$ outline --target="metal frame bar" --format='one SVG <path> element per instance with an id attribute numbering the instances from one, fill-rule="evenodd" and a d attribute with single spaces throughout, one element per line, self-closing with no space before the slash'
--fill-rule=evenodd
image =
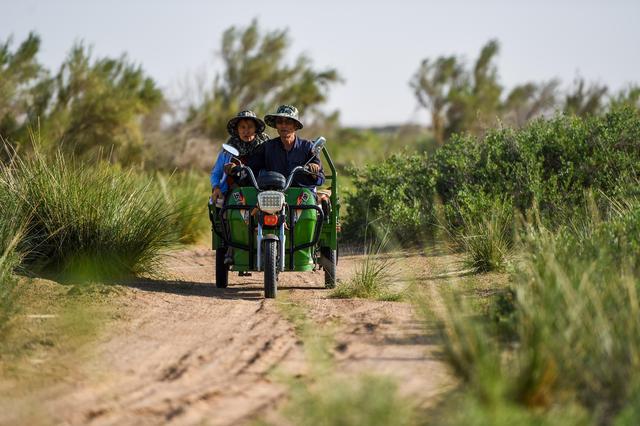
<path id="1" fill-rule="evenodd" d="M 332 174 L 329 176 L 324 175 L 326 180 L 331 180 L 331 194 L 330 198 L 332 211 L 335 212 L 330 216 L 329 229 L 329 245 L 333 250 L 337 250 L 337 223 L 339 216 L 339 208 L 340 208 L 338 196 L 337 179 L 337 172 L 334 164 L 326 147 L 327 146 L 323 146 L 323 151 L 324 157 L 328 164 Z"/>
<path id="2" fill-rule="evenodd" d="M 324 221 L 324 214 L 321 208 L 314 204 L 310 205 L 303 205 L 289 206 L 289 215 L 288 220 L 291 243 L 291 247 L 289 249 L 289 257 L 290 255 L 289 264 L 290 270 L 294 270 L 294 252 L 316 245 L 319 241 Z M 294 210 L 304 210 L 307 209 L 312 209 L 318 211 L 318 216 L 315 227 L 312 241 L 308 243 L 304 243 L 297 246 L 293 246 L 295 225 L 293 218 L 295 213 Z"/>

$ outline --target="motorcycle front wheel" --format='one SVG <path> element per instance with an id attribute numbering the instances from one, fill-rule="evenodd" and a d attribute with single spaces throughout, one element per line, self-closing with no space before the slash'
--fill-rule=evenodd
<path id="1" fill-rule="evenodd" d="M 320 251 L 321 255 L 321 264 L 324 270 L 324 274 L 325 288 L 331 289 L 336 287 L 337 279 L 336 275 L 337 265 L 337 251 L 333 250 L 329 247 L 321 247 Z"/>
<path id="2" fill-rule="evenodd" d="M 277 241 L 273 240 L 268 240 L 264 242 L 264 284 L 265 298 L 275 298 L 277 291 Z"/>

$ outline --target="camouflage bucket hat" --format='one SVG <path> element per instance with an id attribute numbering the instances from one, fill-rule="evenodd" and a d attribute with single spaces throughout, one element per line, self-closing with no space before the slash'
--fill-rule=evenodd
<path id="1" fill-rule="evenodd" d="M 256 126 L 256 135 L 264 132 L 265 128 L 265 124 L 253 111 L 247 110 L 241 111 L 227 123 L 227 130 L 230 136 L 237 136 L 237 125 L 240 120 L 245 119 L 249 119 L 254 121 Z"/>
<path id="2" fill-rule="evenodd" d="M 289 118 L 295 121 L 297 125 L 298 130 L 303 128 L 303 124 L 299 119 L 299 115 L 298 110 L 294 106 L 288 105 L 280 105 L 275 113 L 266 115 L 264 119 L 267 125 L 271 127 L 276 128 L 276 118 L 280 117 Z"/>

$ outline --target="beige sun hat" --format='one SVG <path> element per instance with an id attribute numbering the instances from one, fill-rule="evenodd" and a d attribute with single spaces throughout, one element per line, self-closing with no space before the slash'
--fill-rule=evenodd
<path id="1" fill-rule="evenodd" d="M 269 126 L 276 129 L 276 118 L 281 117 L 292 119 L 296 122 L 298 130 L 303 128 L 303 124 L 299 119 L 298 109 L 293 106 L 284 104 L 278 107 L 276 113 L 266 115 L 264 118 L 264 122 Z"/>

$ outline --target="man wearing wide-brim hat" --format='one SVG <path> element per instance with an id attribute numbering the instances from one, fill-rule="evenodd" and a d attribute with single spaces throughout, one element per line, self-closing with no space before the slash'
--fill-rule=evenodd
<path id="1" fill-rule="evenodd" d="M 311 174 L 298 173 L 294 178 L 292 186 L 313 188 L 324 183 L 325 177 L 320 161 L 312 152 L 312 142 L 298 137 L 296 132 L 304 127 L 299 118 L 298 110 L 292 105 L 281 105 L 276 112 L 265 116 L 264 121 L 267 125 L 276 129 L 279 136 L 264 143 L 248 158 L 247 164 L 256 175 L 260 170 L 275 171 L 280 173 L 287 177 L 296 166 L 301 166 L 308 162 L 308 167 Z M 225 166 L 230 170 L 233 165 L 229 164 Z"/>

